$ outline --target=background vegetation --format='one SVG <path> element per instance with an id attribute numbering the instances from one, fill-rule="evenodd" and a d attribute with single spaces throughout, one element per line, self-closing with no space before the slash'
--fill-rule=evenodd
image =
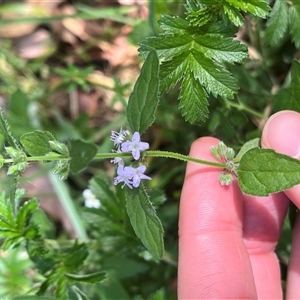
<path id="1" fill-rule="evenodd" d="M 29 131 L 42 130 L 51 132 L 59 142 L 67 142 L 73 139 L 79 139 L 97 144 L 97 152 L 111 152 L 110 131 L 127 127 L 125 111 L 129 95 L 138 76 L 142 60 L 138 55 L 138 47 L 148 37 L 163 33 L 157 22 L 165 14 L 185 17 L 185 2 L 173 0 L 163 1 L 116 0 L 104 1 L 42 1 L 3 2 L 0 7 L 0 103 L 14 136 L 18 138 Z M 32 164 L 22 175 L 22 188 L 26 189 L 26 195 L 20 194 L 20 203 L 35 196 L 41 208 L 31 211 L 30 224 L 38 227 L 45 240 L 44 249 L 50 252 L 42 260 L 36 255 L 39 239 L 30 244 L 17 243 L 14 249 L 10 248 L 10 242 L 4 239 L 0 259 L 0 299 L 9 299 L 22 294 L 32 295 L 37 292 L 62 299 L 67 292 L 71 299 L 176 299 L 178 206 L 185 168 L 185 164 L 179 161 L 156 158 L 148 161 L 148 172 L 152 179 L 148 185 L 153 201 L 163 225 L 166 251 L 162 260 L 154 259 L 135 235 L 126 213 L 123 190 L 118 187 L 111 189 L 111 184 L 116 168 L 108 161 L 94 161 L 83 171 L 78 174 L 72 174 L 63 182 L 54 176 L 47 164 Z M 291 1 L 277 1 L 277 13 L 273 10 L 268 20 L 244 12 L 245 23 L 236 31 L 236 39 L 248 46 L 249 57 L 240 64 L 224 64 L 237 80 L 239 88 L 236 98 L 228 100 L 208 94 L 209 111 L 207 119 L 203 118 L 196 126 L 186 122 L 178 109 L 179 83 L 167 93 L 163 93 L 157 110 L 155 122 L 142 138 L 151 144 L 151 148 L 188 154 L 190 145 L 196 138 L 208 135 L 217 137 L 237 151 L 248 140 L 258 137 L 268 117 L 274 112 L 291 107 L 290 96 L 293 91 L 290 86 L 292 60 L 299 57 L 299 44 L 297 29 L 293 25 L 291 12 L 285 14 L 285 6 L 293 6 L 300 15 L 299 7 Z M 283 281 L 290 248 L 290 225 L 287 219 L 277 250 L 281 262 Z M 83 274 L 94 274 L 100 270 L 107 271 L 106 279 L 102 281 L 91 278 L 77 281 L 73 278 L 57 279 L 61 272 L 72 273 L 79 270 Z M 89 187 L 101 204 L 100 208 L 86 207 L 83 191 Z M 3 170 L 1 177 L 1 189 L 7 191 L 12 184 Z M 55 252 L 59 258 L 55 261 L 51 252 Z M 86 245 L 79 242 L 89 239 Z M 274 8 L 274 1 L 270 1 L 270 6 Z M 59 289 L 55 291 L 55 279 Z M 275 19 L 280 11 L 280 18 Z M 72 243 L 77 238 L 79 243 Z"/>

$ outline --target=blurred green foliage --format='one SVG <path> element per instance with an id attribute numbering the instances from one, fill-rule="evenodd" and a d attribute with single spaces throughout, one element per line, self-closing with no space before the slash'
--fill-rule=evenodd
<path id="1" fill-rule="evenodd" d="M 161 300 L 176 299 L 178 206 L 184 174 L 185 165 L 178 161 L 159 158 L 149 161 L 149 172 L 153 178 L 148 187 L 164 229 L 165 253 L 161 261 L 154 259 L 137 238 L 131 225 L 126 211 L 125 192 L 119 187 L 111 188 L 112 167 L 103 161 L 94 161 L 80 174 L 71 173 L 59 200 L 67 207 L 72 207 L 71 222 L 75 220 L 88 236 L 89 256 L 87 249 L 83 244 L 70 242 L 66 237 L 67 233 L 39 208 L 32 213 L 31 223 L 37 228 L 36 235 L 45 239 L 45 245 L 41 245 L 39 239 L 25 244 L 31 259 L 23 255 L 25 250 L 23 246 L 0 253 L 0 296 L 9 299 L 20 294 L 32 294 L 38 291 L 63 299 L 68 292 L 70 299 L 138 299 Z M 179 85 L 175 84 L 168 93 L 163 93 L 157 110 L 155 123 L 145 134 L 145 138 L 156 149 L 187 154 L 191 144 L 196 138 L 208 135 L 217 137 L 238 151 L 247 140 L 260 136 L 263 125 L 270 114 L 279 110 L 291 108 L 288 100 L 292 92 L 290 86 L 291 70 L 299 69 L 299 63 L 292 64 L 293 59 L 298 57 L 298 49 L 295 45 L 295 32 L 292 36 L 280 34 L 277 38 L 265 36 L 266 21 L 249 14 L 245 19 L 245 25 L 237 34 L 249 47 L 250 57 L 242 64 L 223 64 L 232 73 L 240 88 L 235 98 L 230 100 L 208 95 L 208 119 L 197 127 L 185 122 L 178 109 Z M 88 62 L 77 66 L 68 64 L 68 54 L 57 50 L 53 64 L 53 53 L 35 60 L 22 59 L 18 54 L 11 40 L 3 38 L 0 42 L 0 91 L 1 103 L 14 136 L 19 139 L 23 134 L 37 130 L 49 131 L 61 142 L 69 141 L 69 149 L 78 157 L 78 140 L 97 144 L 97 152 L 109 152 L 111 147 L 109 136 L 111 130 L 127 126 L 125 108 L 131 82 L 123 83 L 115 76 L 112 100 L 105 109 L 113 117 L 101 120 L 94 121 L 95 126 L 90 126 L 91 118 L 86 112 L 81 112 L 72 119 L 67 104 L 61 103 L 58 92 L 66 92 L 69 97 L 72 93 L 85 92 L 90 96 L 93 85 L 88 76 L 96 66 Z M 123 15 L 133 8 L 110 7 L 107 11 L 94 10 L 88 1 L 78 6 L 78 17 L 94 19 L 101 18 L 131 25 L 133 30 L 128 34 L 128 40 L 136 46 L 150 36 L 158 37 L 162 32 L 157 22 L 165 13 L 185 18 L 183 1 L 162 1 L 148 0 L 149 16 L 147 20 L 134 20 Z M 98 283 L 90 284 L 83 280 L 78 283 L 65 276 L 60 276 L 59 289 L 53 292 L 54 277 L 65 272 L 78 271 L 83 274 L 94 274 L 101 269 L 107 273 L 106 279 Z M 281 261 L 282 269 L 286 266 L 290 251 L 291 239 L 290 222 L 286 220 L 277 251 Z M 82 192 L 88 185 L 101 203 L 100 209 L 84 207 Z M 56 18 L 39 19 L 33 17 L 27 21 L 51 24 Z M 41 247 L 48 254 L 42 259 L 36 255 Z M 107 39 L 112 38 L 111 28 L 101 35 Z M 68 269 L 68 261 L 76 257 L 73 269 Z M 273 28 L 275 23 L 268 20 L 267 32 Z M 50 84 L 50 79 L 56 77 L 59 84 Z M 61 186 L 54 182 L 56 191 L 62 191 Z M 195 13 L 188 16 L 195 21 Z M 53 93 L 59 100 L 52 101 Z M 121 109 L 115 110 L 116 104 L 120 105 Z M 42 169 L 42 173 L 47 174 L 48 169 Z M 37 267 L 42 275 L 37 275 Z M 296 208 L 291 208 L 291 215 Z M 293 33 L 297 28 L 291 27 Z M 79 171 L 78 165 L 73 168 Z M 23 232 L 19 237 L 24 239 Z M 204 10 L 197 14 L 205 14 Z M 54 257 L 60 257 L 55 262 Z M 63 261 L 65 269 L 61 267 Z"/>

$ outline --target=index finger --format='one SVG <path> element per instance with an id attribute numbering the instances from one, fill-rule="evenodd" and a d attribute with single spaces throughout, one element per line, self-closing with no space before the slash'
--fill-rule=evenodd
<path id="1" fill-rule="evenodd" d="M 229 299 L 256 298 L 256 290 L 249 257 L 246 247 L 243 241 L 243 216 L 242 197 L 236 181 L 225 187 L 220 185 L 218 179 L 221 169 L 212 167 L 188 163 L 180 204 L 179 231 L 179 260 L 178 283 L 178 299 Z M 212 161 L 215 160 L 210 153 L 210 147 L 218 145 L 218 140 L 211 137 L 197 139 L 193 144 L 190 152 L 191 156 Z"/>

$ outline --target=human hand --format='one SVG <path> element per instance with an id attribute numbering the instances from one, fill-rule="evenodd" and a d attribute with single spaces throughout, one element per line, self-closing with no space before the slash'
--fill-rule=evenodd
<path id="1" fill-rule="evenodd" d="M 178 282 L 178 299 L 282 299 L 281 281 L 279 263 L 274 250 L 281 232 L 282 226 L 290 200 L 300 209 L 300 184 L 284 192 L 264 197 L 256 197 L 243 194 L 240 190 L 236 180 L 229 186 L 221 186 L 218 180 L 221 171 L 216 168 L 192 163 L 188 163 L 180 204 L 179 231 L 179 259 Z M 292 111 L 282 111 L 272 116 L 267 122 L 263 131 L 261 142 L 263 148 L 272 148 L 278 152 L 289 155 L 296 158 L 300 158 L 300 114 Z M 298 256 L 300 252 L 300 218 L 298 214 L 294 227 L 292 248 L 288 271 L 288 276 L 286 290 L 286 299 L 300 299 L 300 260 Z M 214 159 L 210 153 L 210 146 L 218 144 L 219 140 L 211 137 L 197 139 L 193 144 L 190 152 L 191 156 L 209 160 Z"/>

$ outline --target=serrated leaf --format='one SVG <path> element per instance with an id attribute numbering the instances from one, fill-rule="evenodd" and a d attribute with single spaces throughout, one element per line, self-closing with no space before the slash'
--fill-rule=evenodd
<path id="1" fill-rule="evenodd" d="M 207 93 L 211 93 L 216 97 L 220 96 L 225 99 L 232 98 L 237 91 L 238 87 L 236 81 L 226 69 L 221 64 L 225 62 L 229 63 L 240 62 L 247 57 L 247 47 L 232 39 L 226 37 L 211 30 L 209 34 L 204 31 L 195 32 L 195 29 L 187 28 L 187 24 L 183 21 L 178 22 L 177 18 L 164 17 L 161 23 L 161 27 L 167 28 L 166 33 L 159 36 L 150 38 L 141 43 L 140 52 L 143 56 L 151 49 L 156 49 L 159 58 L 163 60 L 160 69 L 160 93 L 167 91 L 173 86 L 186 76 L 193 77 L 193 87 L 185 81 L 185 85 L 181 85 L 181 101 L 180 105 L 182 113 L 186 120 L 192 123 L 198 123 L 205 120 L 208 114 L 207 105 Z M 191 98 L 185 91 L 188 86 L 193 93 Z M 197 99 L 196 93 L 201 95 L 201 99 Z M 199 109 L 196 111 L 189 108 Z M 180 32 L 180 26 L 182 26 L 182 30 Z M 218 26 L 213 29 L 218 30 Z M 197 103 L 192 103 L 195 99 Z M 170 24 L 177 28 L 174 29 Z"/>
<path id="2" fill-rule="evenodd" d="M 220 96 L 224 98 L 233 98 L 234 94 L 238 88 L 236 81 L 229 72 L 215 64 L 199 52 L 191 51 L 188 53 L 184 53 L 170 61 L 163 62 L 160 74 L 161 80 L 161 92 L 164 90 L 168 90 L 171 86 L 176 84 L 179 79 L 184 78 L 184 80 L 181 85 L 180 100 L 181 98 L 180 107 L 182 114 L 186 120 L 192 123 L 197 123 L 206 119 L 208 114 L 207 94 L 203 87 L 209 92 L 213 94 L 215 97 Z"/>
<path id="3" fill-rule="evenodd" d="M 225 2 L 224 4 L 223 2 L 223 8 L 224 12 L 228 17 L 229 19 L 234 25 L 239 26 L 243 26 L 244 24 L 244 19 L 242 15 L 239 10 L 234 7 L 233 7 L 229 5 Z"/>
<path id="4" fill-rule="evenodd" d="M 58 279 L 56 285 L 55 295 L 58 299 L 63 300 L 69 300 L 67 289 L 68 289 L 68 282 L 64 276 L 64 275 L 60 273 L 61 274 L 57 274 Z"/>
<path id="5" fill-rule="evenodd" d="M 0 106 L 0 132 L 7 141 L 11 147 L 16 148 L 18 148 L 18 144 L 16 140 L 13 136 L 10 130 L 10 127 L 7 121 L 4 117 L 2 108 Z"/>
<path id="6" fill-rule="evenodd" d="M 43 156 L 47 154 L 52 151 L 51 146 L 50 148 L 49 141 L 50 141 L 56 140 L 50 132 L 37 130 L 35 131 L 26 133 L 21 136 L 20 141 L 25 150 L 32 156 Z"/>
<path id="7" fill-rule="evenodd" d="M 208 104 L 206 99 L 207 95 L 205 91 L 198 82 L 196 82 L 193 75 L 190 72 L 186 73 L 182 82 L 181 89 L 179 97 L 180 99 L 179 109 L 180 109 L 185 120 L 193 124 L 197 123 L 199 120 L 204 120 L 208 114 L 208 110 L 207 108 Z"/>
<path id="8" fill-rule="evenodd" d="M 185 52 L 178 56 L 174 59 L 169 60 L 162 63 L 159 76 L 160 76 L 160 93 L 167 91 L 179 81 L 183 76 L 187 70 L 188 65 L 187 62 L 187 58 L 188 54 Z"/>
<path id="9" fill-rule="evenodd" d="M 241 148 L 237 155 L 235 156 L 234 161 L 235 162 L 239 162 L 244 154 L 253 148 L 261 146 L 260 145 L 260 140 L 259 138 L 255 138 L 251 140 L 246 142 Z"/>
<path id="10" fill-rule="evenodd" d="M 65 273 L 64 274 L 66 278 L 68 278 L 69 281 L 74 282 L 81 282 L 88 283 L 92 284 L 100 282 L 106 278 L 106 272 L 102 271 L 101 271 L 90 274 L 82 275 L 77 274 Z"/>
<path id="11" fill-rule="evenodd" d="M 97 152 L 97 148 L 94 144 L 85 142 L 81 140 L 71 140 L 69 146 L 69 152 L 71 160 L 70 161 L 70 171 L 73 173 L 77 173 L 87 167 L 96 154 Z"/>
<path id="12" fill-rule="evenodd" d="M 293 60 L 292 64 L 291 73 L 291 89 L 290 98 L 289 102 L 291 103 L 291 109 L 300 112 L 300 101 L 299 97 L 300 93 L 300 62 L 296 60 Z"/>
<path id="13" fill-rule="evenodd" d="M 159 21 L 157 22 L 160 24 L 160 28 L 166 33 L 174 34 L 175 33 L 181 34 L 185 33 L 185 31 L 189 29 L 189 24 L 185 19 L 175 16 L 167 15 L 163 15 Z"/>
<path id="14" fill-rule="evenodd" d="M 13 213 L 11 204 L 6 200 L 5 196 L 5 192 L 0 192 L 0 225 L 2 221 L 3 222 L 9 224 L 14 224 L 14 215 Z M 11 227 L 9 228 L 14 228 L 12 227 Z"/>
<path id="15" fill-rule="evenodd" d="M 139 50 L 142 56 L 147 55 L 151 49 L 156 49 L 158 57 L 167 60 L 171 59 L 175 56 L 179 56 L 180 54 L 188 52 L 192 48 L 193 42 L 193 37 L 187 34 L 181 34 L 179 35 L 164 35 L 160 37 L 149 37 L 146 41 L 141 43 L 141 47 Z"/>
<path id="16" fill-rule="evenodd" d="M 275 45 L 280 41 L 286 31 L 288 24 L 288 7 L 286 2 L 281 0 L 276 0 L 274 5 L 270 14 L 270 17 L 267 22 L 266 27 L 265 35 L 265 39 L 267 43 L 274 46 Z"/>
<path id="17" fill-rule="evenodd" d="M 154 116 L 159 100 L 158 96 L 159 80 L 158 74 L 159 70 L 159 61 L 157 55 L 155 51 L 150 51 L 141 70 L 140 75 L 136 82 L 132 93 L 129 98 L 128 105 L 126 111 L 127 119 L 130 127 L 132 131 L 138 131 L 141 135 L 154 121 L 156 116 Z"/>
<path id="18" fill-rule="evenodd" d="M 83 243 L 82 244 L 78 244 L 78 242 L 76 241 L 73 247 L 69 252 L 64 262 L 65 267 L 69 269 L 67 270 L 74 270 L 80 267 L 81 266 L 88 255 L 88 252 L 87 245 Z"/>
<path id="19" fill-rule="evenodd" d="M 39 204 L 37 200 L 33 199 L 24 203 L 17 213 L 16 224 L 18 229 L 22 229 L 26 224 L 28 218 L 39 206 Z"/>
<path id="20" fill-rule="evenodd" d="M 248 57 L 247 51 L 247 47 L 236 40 L 232 40 L 232 38 L 223 37 L 222 35 L 218 34 L 206 34 L 199 37 L 194 38 L 195 43 L 196 41 L 195 49 L 203 53 L 207 57 L 216 61 L 221 62 L 233 63 L 237 62 L 241 62 Z"/>
<path id="21" fill-rule="evenodd" d="M 185 52 L 185 56 L 193 49 L 203 54 L 208 58 L 216 60 L 214 61 L 232 63 L 237 62 L 241 62 L 248 57 L 247 51 L 247 47 L 238 41 L 231 39 L 233 38 L 224 37 L 220 34 L 216 33 L 208 33 L 196 36 L 192 36 L 188 34 L 172 35 L 163 35 L 160 37 L 154 37 L 148 38 L 145 42 L 141 43 L 140 53 L 144 55 L 151 49 L 156 49 L 158 56 L 166 61 L 170 59 L 175 59 Z"/>
<path id="22" fill-rule="evenodd" d="M 233 98 L 235 93 L 239 89 L 236 81 L 227 70 L 215 64 L 200 53 L 195 51 L 194 50 L 189 58 L 190 68 L 194 71 L 195 77 L 199 79 L 200 83 L 211 93 L 216 97 L 220 96 L 224 98 Z"/>
<path id="23" fill-rule="evenodd" d="M 294 4 L 289 8 L 290 20 L 290 27 L 292 39 L 294 41 L 297 48 L 300 48 L 300 21 L 299 23 L 300 17 L 300 4 Z"/>
<path id="24" fill-rule="evenodd" d="M 267 0 L 249 0 L 245 1 L 239 0 L 224 0 L 233 7 L 240 10 L 244 11 L 244 12 L 253 14 L 255 16 L 259 17 L 264 18 L 267 16 L 270 9 L 269 4 L 268 6 L 269 1 Z"/>
<path id="25" fill-rule="evenodd" d="M 266 196 L 272 193 L 276 193 L 290 188 L 300 183 L 300 161 L 283 154 L 276 153 L 274 150 L 268 149 L 253 148 L 244 154 L 241 159 L 237 172 L 239 185 L 241 189 L 244 193 L 259 196 Z"/>
<path id="26" fill-rule="evenodd" d="M 208 22 L 216 16 L 216 12 L 213 8 L 213 6 L 209 5 L 211 6 L 202 6 L 201 8 L 199 7 L 196 11 L 192 11 L 188 13 L 187 18 L 188 19 L 191 26 L 196 27 L 201 27 L 208 23 Z"/>
<path id="27" fill-rule="evenodd" d="M 141 187 L 133 189 L 126 188 L 126 208 L 133 228 L 136 234 L 141 240 L 144 245 L 155 258 L 160 259 L 162 258 L 164 251 L 163 234 L 163 230 L 161 222 L 157 216 L 155 211 L 143 186 L 139 186 Z"/>

